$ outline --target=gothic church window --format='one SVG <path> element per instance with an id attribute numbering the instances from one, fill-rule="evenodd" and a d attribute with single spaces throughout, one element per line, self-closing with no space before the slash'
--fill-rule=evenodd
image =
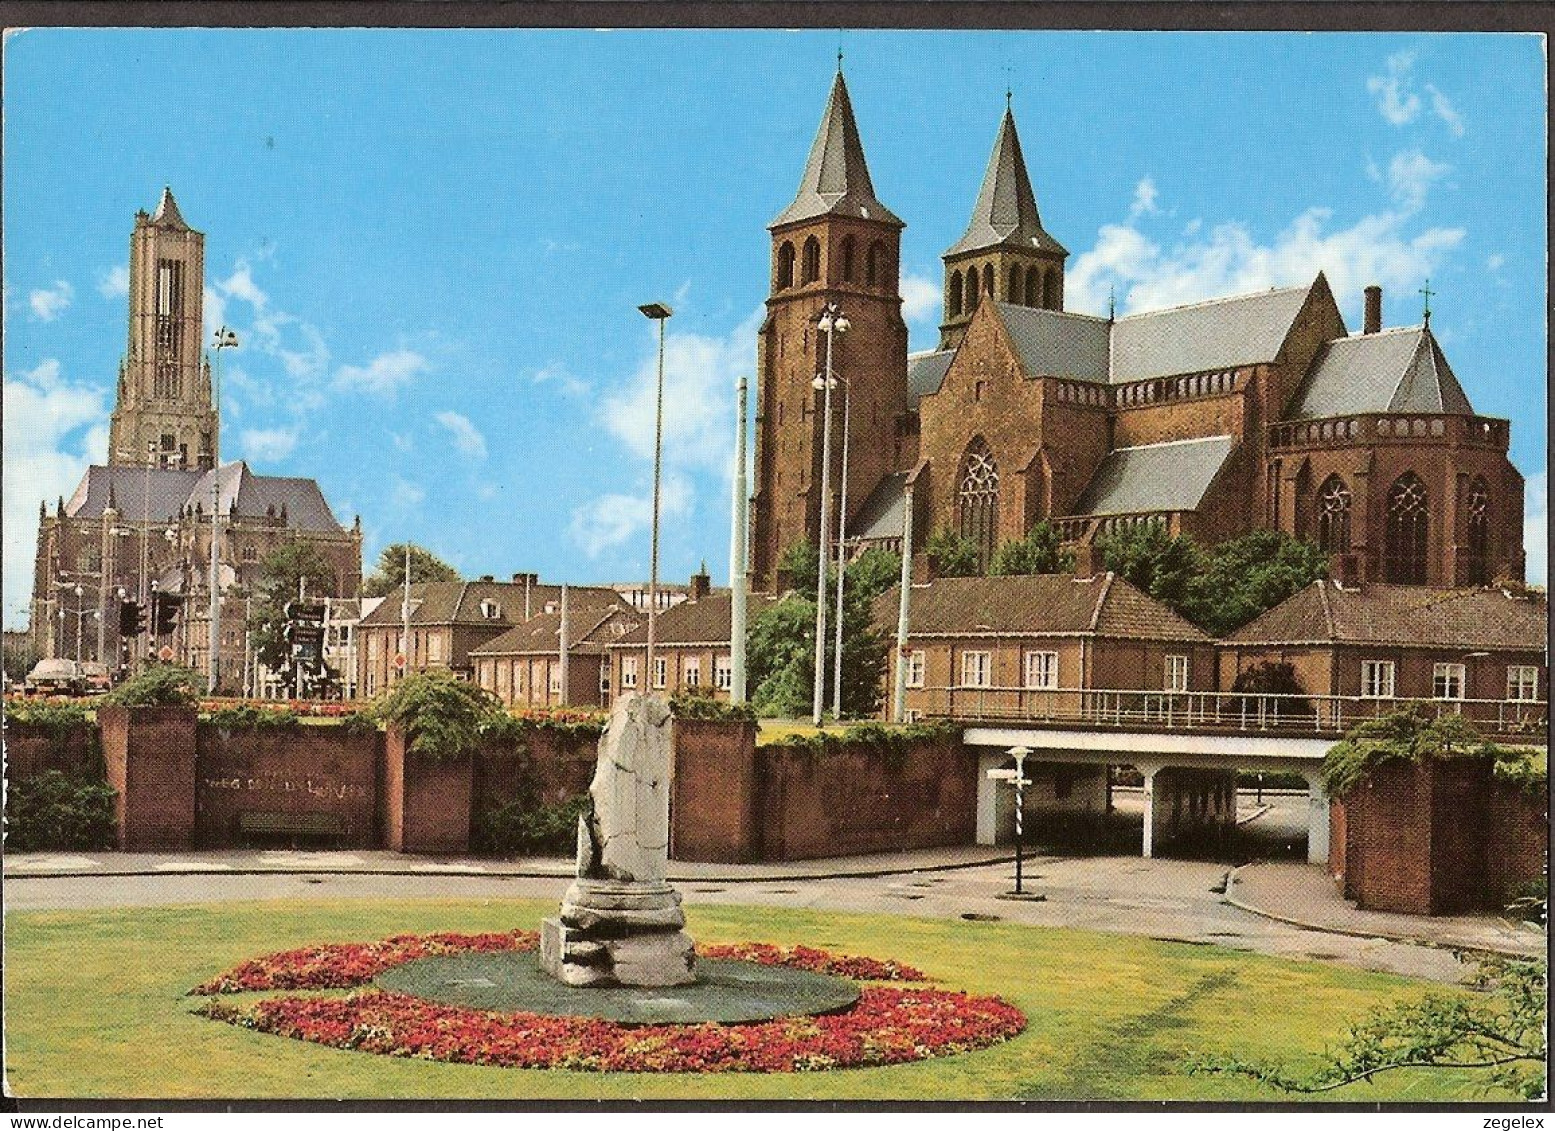
<path id="1" fill-rule="evenodd" d="M 968 270 L 966 283 L 965 300 L 965 308 L 968 315 L 974 312 L 978 306 L 981 290 L 978 280 L 978 273 L 975 266 Z"/>
<path id="2" fill-rule="evenodd" d="M 983 283 L 982 290 L 987 293 L 990 297 L 996 297 L 997 293 L 995 273 L 992 264 L 986 264 L 983 269 Z"/>
<path id="3" fill-rule="evenodd" d="M 812 236 L 806 240 L 803 249 L 801 283 L 810 283 L 818 281 L 820 276 L 820 248 L 818 240 Z"/>
<path id="4" fill-rule="evenodd" d="M 1351 515 L 1352 494 L 1339 475 L 1331 475 L 1319 491 L 1317 522 L 1318 544 L 1323 551 L 1330 554 L 1347 552 L 1350 547 Z"/>
<path id="5" fill-rule="evenodd" d="M 984 565 L 994 552 L 998 529 L 999 472 L 994 456 L 983 439 L 979 437 L 972 441 L 963 457 L 959 493 L 959 534 L 977 544 Z"/>
<path id="6" fill-rule="evenodd" d="M 843 279 L 848 282 L 853 282 L 855 277 L 855 242 L 852 236 L 847 236 L 841 243 L 842 271 Z"/>
<path id="7" fill-rule="evenodd" d="M 1034 267 L 1027 273 L 1025 282 L 1024 305 L 1031 307 L 1037 307 L 1041 304 L 1042 290 L 1042 281 L 1043 273 Z"/>
<path id="8" fill-rule="evenodd" d="M 1046 272 L 1044 286 L 1043 307 L 1052 310 L 1058 310 L 1061 304 L 1059 294 L 1060 277 L 1056 270 Z"/>
<path id="9" fill-rule="evenodd" d="M 1411 471 L 1396 480 L 1388 494 L 1384 552 L 1384 578 L 1387 582 L 1402 584 L 1425 584 L 1429 520 L 1428 495 L 1424 483 Z"/>
<path id="10" fill-rule="evenodd" d="M 963 278 L 961 272 L 957 271 L 952 273 L 949 285 L 949 316 L 953 318 L 958 316 L 962 313 L 963 303 Z"/>
<path id="11" fill-rule="evenodd" d="M 794 284 L 794 272 L 796 256 L 792 242 L 785 242 L 778 251 L 777 289 L 781 290 L 791 288 Z"/>
<path id="12" fill-rule="evenodd" d="M 1467 582 L 1472 585 L 1488 584 L 1490 579 L 1488 488 L 1483 478 L 1476 478 L 1471 486 L 1468 498 L 1468 561 Z"/>
<path id="13" fill-rule="evenodd" d="M 1022 298 L 1022 273 L 1019 265 L 1012 265 L 1009 271 L 1007 290 L 1007 301 L 1012 304 L 1019 304 Z"/>
<path id="14" fill-rule="evenodd" d="M 866 285 L 876 287 L 883 285 L 886 281 L 887 275 L 887 266 L 885 248 L 881 242 L 875 241 L 869 247 L 866 262 Z"/>

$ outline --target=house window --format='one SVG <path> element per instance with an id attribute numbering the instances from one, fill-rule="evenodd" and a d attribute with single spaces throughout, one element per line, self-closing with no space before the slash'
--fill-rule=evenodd
<path id="1" fill-rule="evenodd" d="M 653 663 L 653 688 L 662 690 L 667 684 L 667 658 L 662 656 L 655 656 Z"/>
<path id="2" fill-rule="evenodd" d="M 1433 697 L 1437 699 L 1463 699 L 1464 693 L 1465 665 L 1458 663 L 1439 663 L 1434 665 L 1433 674 Z"/>
<path id="3" fill-rule="evenodd" d="M 1364 660 L 1361 665 L 1361 695 L 1365 698 L 1375 698 L 1392 699 L 1395 694 L 1395 677 L 1396 669 L 1393 661 Z"/>
<path id="4" fill-rule="evenodd" d="M 688 658 L 684 661 L 683 670 L 683 682 L 685 686 L 692 687 L 700 686 L 700 658 Z"/>
<path id="5" fill-rule="evenodd" d="M 560 695 L 562 688 L 562 682 L 560 664 L 549 664 L 549 689 L 551 694 L 556 695 Z"/>
<path id="6" fill-rule="evenodd" d="M 716 656 L 714 663 L 715 689 L 728 692 L 732 687 L 732 659 L 728 656 Z"/>
<path id="7" fill-rule="evenodd" d="M 990 687 L 991 661 L 991 653 L 984 651 L 970 651 L 962 653 L 962 685 L 968 687 Z"/>
<path id="8" fill-rule="evenodd" d="M 917 723 L 921 721 L 922 716 L 920 711 L 913 709 L 904 709 L 904 721 L 909 724 Z"/>
<path id="9" fill-rule="evenodd" d="M 908 652 L 906 659 L 906 686 L 910 688 L 920 688 L 924 687 L 925 663 L 925 652 L 921 649 Z"/>
<path id="10" fill-rule="evenodd" d="M 513 692 L 515 696 L 523 693 L 525 682 L 525 666 L 521 664 L 515 664 L 513 668 L 512 675 Z"/>
<path id="11" fill-rule="evenodd" d="M 611 685 L 610 669 L 608 664 L 601 664 L 600 668 L 599 689 L 602 704 L 607 703 L 610 695 Z"/>
<path id="12" fill-rule="evenodd" d="M 1171 692 L 1184 692 L 1188 690 L 1189 658 L 1185 655 L 1167 655 L 1165 659 L 1164 682 L 1164 690 Z"/>
<path id="13" fill-rule="evenodd" d="M 1536 700 L 1538 693 L 1538 668 L 1534 666 L 1509 666 L 1507 670 L 1506 698 L 1510 700 Z"/>
<path id="14" fill-rule="evenodd" d="M 623 690 L 634 689 L 638 686 L 638 678 L 639 670 L 637 657 L 633 656 L 622 657 L 621 664 L 621 685 Z"/>
<path id="15" fill-rule="evenodd" d="M 427 658 L 429 662 L 440 662 L 442 658 L 442 638 L 440 633 L 430 633 L 426 638 Z"/>
<path id="16" fill-rule="evenodd" d="M 484 598 L 480 604 L 481 615 L 486 619 L 499 619 L 502 615 L 502 611 L 500 603 L 490 598 Z"/>
<path id="17" fill-rule="evenodd" d="M 1024 654 L 1024 686 L 1029 689 L 1056 689 L 1058 685 L 1058 653 L 1049 651 L 1031 651 Z"/>

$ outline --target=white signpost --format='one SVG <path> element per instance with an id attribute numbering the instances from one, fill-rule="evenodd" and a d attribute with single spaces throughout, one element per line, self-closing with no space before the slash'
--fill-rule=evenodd
<path id="1" fill-rule="evenodd" d="M 1023 896 L 1023 792 L 1025 786 L 1033 783 L 1024 776 L 1024 760 L 1033 752 L 1029 748 L 1015 747 L 1008 752 L 1015 760 L 1015 768 L 995 768 L 987 771 L 987 777 L 991 780 L 1010 783 L 1014 786 L 1015 806 L 1015 886 L 1013 895 Z"/>

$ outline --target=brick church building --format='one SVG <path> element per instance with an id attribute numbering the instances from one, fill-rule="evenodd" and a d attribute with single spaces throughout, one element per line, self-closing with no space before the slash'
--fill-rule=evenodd
<path id="1" fill-rule="evenodd" d="M 772 287 L 758 344 L 756 487 L 752 517 L 752 578 L 755 589 L 772 591 L 784 549 L 819 533 L 823 413 L 818 381 L 830 337 L 835 375 L 829 514 L 853 547 L 901 545 L 904 498 L 912 499 L 914 550 L 944 528 L 973 539 L 985 557 L 1047 520 L 1071 546 L 1083 546 L 1132 523 L 1155 522 L 1208 543 L 1267 527 L 1313 540 L 1331 555 L 1336 579 L 1445 587 L 1523 578 L 1523 478 L 1508 459 L 1509 421 L 1476 415 L 1429 324 L 1384 329 L 1380 288 L 1367 288 L 1363 331 L 1349 334 L 1327 280 L 1119 317 L 1097 317 L 1064 310 L 1065 248 L 1043 225 L 1011 111 L 1006 110 L 967 229 L 944 253 L 944 317 L 937 350 L 909 356 L 899 288 L 899 242 L 904 223 L 876 197 L 843 77 L 839 71 L 795 198 L 772 223 Z M 830 306 L 850 323 L 847 333 L 823 334 L 817 323 Z M 841 494 L 843 447 L 848 451 L 845 499 Z"/>
<path id="2" fill-rule="evenodd" d="M 130 242 L 128 349 L 120 363 L 106 466 L 90 466 L 71 498 L 40 506 L 30 626 L 34 644 L 44 656 L 100 661 L 112 667 L 153 652 L 204 671 L 209 663 L 209 579 L 213 525 L 218 539 L 218 586 L 225 595 L 221 615 L 221 686 L 235 690 L 244 680 L 244 604 L 232 598 L 258 583 L 262 558 L 287 541 L 306 540 L 319 548 L 333 569 L 334 585 L 319 597 L 356 597 L 361 586 L 361 520 L 346 528 L 336 519 L 314 479 L 257 475 L 243 461 L 221 465 L 219 417 L 203 323 L 204 235 L 187 225 L 170 190 L 165 189 L 155 213 L 138 212 Z M 117 613 L 121 596 L 149 606 L 152 592 L 171 593 L 183 600 L 173 630 L 153 624 L 139 640 L 121 639 Z"/>

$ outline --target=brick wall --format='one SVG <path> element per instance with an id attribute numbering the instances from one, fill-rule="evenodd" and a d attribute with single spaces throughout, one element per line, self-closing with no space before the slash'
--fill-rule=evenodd
<path id="1" fill-rule="evenodd" d="M 325 814 L 340 821 L 339 843 L 349 847 L 370 848 L 379 844 L 377 803 L 384 737 L 377 733 L 352 733 L 339 726 L 300 725 L 284 729 L 252 728 L 223 730 L 206 722 L 197 728 L 194 840 L 202 848 L 234 847 L 246 841 L 239 823 L 243 814 Z"/>
<path id="2" fill-rule="evenodd" d="M 597 760 L 597 740 L 589 737 L 571 737 L 549 727 L 531 726 L 524 729 L 521 740 L 514 744 L 491 744 L 476 752 L 473 764 L 472 821 L 478 821 L 481 814 L 503 807 L 528 795 L 542 805 L 555 805 L 587 792 Z"/>
<path id="3" fill-rule="evenodd" d="M 105 705 L 97 710 L 109 783 L 118 792 L 115 802 L 119 847 L 126 852 L 191 847 L 195 808 L 196 712 L 191 708 L 159 707 L 131 709 Z"/>
<path id="4" fill-rule="evenodd" d="M 1487 806 L 1488 827 L 1494 830 L 1493 851 L 1487 852 L 1485 875 L 1500 907 L 1517 897 L 1520 887 L 1547 877 L 1549 833 L 1548 788 L 1527 792 L 1500 782 L 1493 782 Z"/>
<path id="5" fill-rule="evenodd" d="M 385 786 L 384 843 L 390 850 L 409 853 L 466 853 L 469 848 L 473 783 L 472 757 L 467 755 L 442 762 L 407 750 L 406 734 L 400 727 L 391 725 L 385 735 L 384 782 Z"/>
<path id="6" fill-rule="evenodd" d="M 12 786 L 32 779 L 49 770 L 55 770 L 75 778 L 101 779 L 103 770 L 95 727 L 88 723 L 68 728 L 57 737 L 49 728 L 7 720 L 4 725 L 4 769 L 6 780 Z"/>
<path id="7" fill-rule="evenodd" d="M 756 728 L 753 723 L 676 719 L 674 723 L 675 770 L 672 783 L 670 856 L 679 861 L 742 863 L 758 859 L 760 844 L 757 804 L 759 786 L 755 746 Z"/>

